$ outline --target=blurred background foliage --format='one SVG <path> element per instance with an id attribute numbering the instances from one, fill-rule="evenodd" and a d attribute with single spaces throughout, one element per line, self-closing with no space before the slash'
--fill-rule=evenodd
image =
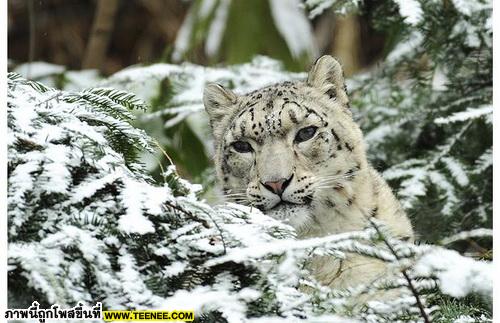
<path id="1" fill-rule="evenodd" d="M 265 55 L 282 61 L 287 69 L 299 71 L 305 70 L 319 54 L 331 54 L 341 59 L 348 76 L 372 64 L 382 55 L 386 40 L 393 36 L 375 31 L 370 21 L 370 15 L 377 10 L 377 1 L 367 1 L 361 14 L 350 13 L 344 16 L 328 12 L 309 20 L 305 11 L 298 7 L 300 1 L 255 0 L 251 1 L 207 0 L 184 1 L 180 0 L 139 0 L 119 1 L 113 0 L 101 2 L 94 0 L 8 0 L 8 56 L 13 64 L 30 61 L 43 61 L 65 66 L 69 69 L 96 68 L 104 75 L 109 75 L 133 64 L 142 63 L 187 61 L 203 65 L 248 63 L 256 54 Z M 109 31 L 104 57 L 95 59 L 97 53 L 88 53 L 93 24 L 100 11 L 104 11 L 111 23 L 106 27 Z M 30 20 L 35 27 L 30 33 Z M 86 59 L 88 55 L 93 55 L 94 60 Z M 34 46 L 30 52 L 30 41 Z"/>

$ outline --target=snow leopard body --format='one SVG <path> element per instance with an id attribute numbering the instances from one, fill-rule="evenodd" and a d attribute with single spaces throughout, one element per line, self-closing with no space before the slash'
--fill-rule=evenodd
<path id="1" fill-rule="evenodd" d="M 204 92 L 204 104 L 209 116 L 215 143 L 215 165 L 218 179 L 227 195 L 243 203 L 260 209 L 265 213 L 294 227 L 299 238 L 322 237 L 328 235 L 360 230 L 369 226 L 369 219 L 373 218 L 382 223 L 398 238 L 413 240 L 413 233 L 411 223 L 387 184 L 375 169 L 368 163 L 362 133 L 359 127 L 353 120 L 341 66 L 332 56 L 324 56 L 316 61 L 309 73 L 306 81 L 286 82 L 266 87 L 244 95 L 238 95 L 220 85 L 212 83 L 207 85 Z M 347 287 L 362 283 L 368 283 L 387 274 L 387 269 L 383 262 L 353 254 L 342 260 L 327 256 L 315 256 L 308 265 L 320 283 L 334 287 Z"/>

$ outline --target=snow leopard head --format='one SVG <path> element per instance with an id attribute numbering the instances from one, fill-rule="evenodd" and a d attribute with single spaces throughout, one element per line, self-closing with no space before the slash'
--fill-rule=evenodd
<path id="1" fill-rule="evenodd" d="M 352 118 L 341 65 L 332 56 L 322 56 L 312 67 L 305 82 L 286 82 L 274 85 L 240 96 L 217 84 L 207 84 L 204 93 L 204 104 L 209 116 L 215 142 L 215 163 L 218 178 L 228 198 L 260 209 L 265 213 L 282 220 L 299 229 L 314 220 L 314 210 L 334 207 L 331 196 L 355 175 L 358 170 L 366 165 L 361 131 Z"/>

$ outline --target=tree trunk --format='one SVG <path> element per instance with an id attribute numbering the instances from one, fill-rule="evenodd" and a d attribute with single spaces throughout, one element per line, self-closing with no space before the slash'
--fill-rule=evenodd
<path id="1" fill-rule="evenodd" d="M 333 52 L 335 56 L 339 58 L 343 66 L 346 77 L 356 73 L 361 68 L 360 59 L 360 30 L 358 17 L 354 15 L 349 15 L 344 17 L 337 17 L 335 24 L 335 33 L 333 47 Z"/>
<path id="2" fill-rule="evenodd" d="M 97 8 L 92 28 L 92 30 L 86 50 L 82 65 L 82 69 L 96 68 L 101 69 L 104 62 L 106 53 L 114 23 L 114 18 L 118 8 L 119 0 L 97 0 Z"/>

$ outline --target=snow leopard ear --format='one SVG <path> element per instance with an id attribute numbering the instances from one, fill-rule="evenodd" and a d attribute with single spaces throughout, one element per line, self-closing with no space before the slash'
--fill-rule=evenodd
<path id="1" fill-rule="evenodd" d="M 233 111 L 237 108 L 236 104 L 238 100 L 238 96 L 230 90 L 226 89 L 219 84 L 215 83 L 208 83 L 205 87 L 203 96 L 203 100 L 205 108 L 209 116 L 210 122 L 215 136 L 215 132 L 220 128 L 220 124 L 224 119 L 224 117 L 231 115 Z"/>
<path id="2" fill-rule="evenodd" d="M 316 88 L 341 104 L 348 108 L 349 106 L 349 100 L 347 94 L 342 68 L 339 62 L 331 56 L 327 55 L 324 55 L 317 60 L 309 72 L 307 80 L 308 85 Z"/>

